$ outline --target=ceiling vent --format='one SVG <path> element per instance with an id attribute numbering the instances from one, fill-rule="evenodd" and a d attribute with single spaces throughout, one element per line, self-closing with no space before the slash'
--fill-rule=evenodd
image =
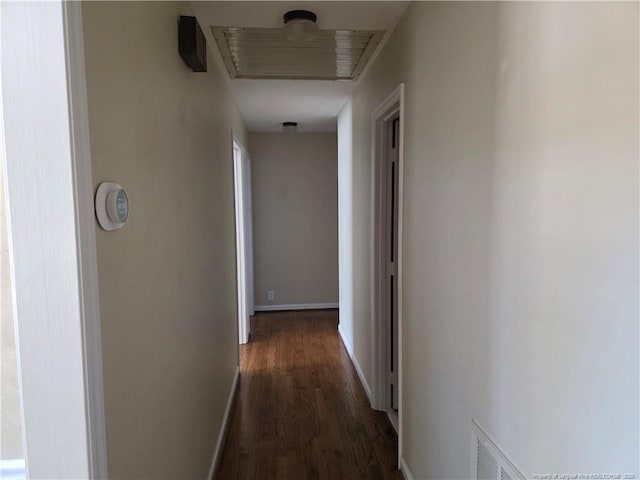
<path id="1" fill-rule="evenodd" d="M 384 31 L 334 30 L 317 29 L 313 12 L 299 11 L 286 12 L 284 28 L 210 27 L 229 74 L 231 78 L 263 79 L 356 80 L 359 76 L 377 48 L 383 36 Z"/>

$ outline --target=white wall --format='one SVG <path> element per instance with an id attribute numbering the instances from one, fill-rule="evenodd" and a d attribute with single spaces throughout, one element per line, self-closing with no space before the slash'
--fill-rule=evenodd
<path id="1" fill-rule="evenodd" d="M 0 161 L 0 339 L 2 347 L 0 351 L 0 365 L 1 371 L 0 380 L 0 417 L 2 421 L 0 425 L 0 460 L 17 459 L 24 459 L 22 440 L 20 402 L 18 386 L 16 349 L 10 263 L 9 255 L 7 209 L 6 209 L 3 165 Z"/>
<path id="2" fill-rule="evenodd" d="M 231 131 L 246 143 L 246 130 L 214 61 L 209 61 L 209 73 L 193 73 L 178 56 L 177 15 L 188 14 L 188 5 L 166 2 L 130 3 L 87 3 L 83 7 L 92 160 L 95 186 L 105 180 L 120 182 L 128 191 L 131 209 L 128 222 L 121 230 L 106 232 L 96 227 L 102 330 L 105 400 L 109 475 L 114 478 L 205 478 L 209 469 L 237 363 L 237 322 L 232 143 Z"/>
<path id="3" fill-rule="evenodd" d="M 405 82 L 404 275 L 404 374 L 403 455 L 415 478 L 465 478 L 469 476 L 471 417 L 476 419 L 524 473 L 638 473 L 638 4 L 629 3 L 415 3 L 411 6 L 353 98 L 353 145 L 340 150 L 340 173 L 352 171 L 352 228 L 341 232 L 341 249 L 353 237 L 353 272 L 340 270 L 345 290 L 353 286 L 353 350 L 367 378 L 371 379 L 370 361 L 371 110 L 401 82 Z M 340 116 L 341 133 L 348 131 L 348 109 Z M 348 188 L 341 178 L 341 209 Z"/>
<path id="4" fill-rule="evenodd" d="M 500 11 L 499 24 L 501 35 L 498 51 L 501 67 L 496 100 L 496 130 L 493 168 L 490 332 L 492 345 L 489 360 L 491 407 L 486 420 L 527 471 L 571 471 L 638 473 L 638 219 L 639 53 L 638 4 L 559 4 L 553 5 L 505 5 Z M 556 442 L 548 442 L 550 430 L 560 433 Z M 536 412 L 524 417 L 520 412 Z"/>
<path id="5" fill-rule="evenodd" d="M 249 138 L 252 166 L 255 302 L 257 306 L 326 304 L 333 305 L 338 304 L 337 175 L 337 149 L 335 133 L 250 133 Z M 269 301 L 266 293 L 272 289 L 276 297 Z"/>
<path id="6" fill-rule="evenodd" d="M 338 131 L 338 191 L 339 275 L 339 302 L 340 308 L 339 319 L 339 328 L 341 335 L 349 350 L 353 352 L 354 327 L 360 323 L 354 323 L 353 314 L 353 239 L 351 226 L 353 221 L 352 210 L 352 115 L 351 100 L 343 108 L 338 117 L 337 127 Z"/>

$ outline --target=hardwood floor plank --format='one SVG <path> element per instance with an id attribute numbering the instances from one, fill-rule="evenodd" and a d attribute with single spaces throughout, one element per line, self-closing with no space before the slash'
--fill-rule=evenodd
<path id="1" fill-rule="evenodd" d="M 289 480 L 380 479 L 401 480 L 402 476 L 397 469 L 397 438 L 385 414 L 372 410 L 355 370 L 337 332 L 337 310 L 296 312 L 262 312 L 253 317 L 251 342 L 240 347 L 240 382 L 226 442 L 215 478 L 219 480 L 261 480 L 266 479 Z"/>

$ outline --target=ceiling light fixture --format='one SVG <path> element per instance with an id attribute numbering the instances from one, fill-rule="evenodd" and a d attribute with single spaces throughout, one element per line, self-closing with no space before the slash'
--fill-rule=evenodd
<path id="1" fill-rule="evenodd" d="M 311 40 L 317 36 L 319 32 L 319 29 L 316 23 L 318 17 L 313 13 L 306 10 L 292 10 L 285 13 L 283 17 L 285 23 L 284 28 L 286 30 L 288 39 L 295 42 L 305 42 Z"/>
<path id="2" fill-rule="evenodd" d="M 282 124 L 282 128 L 284 132 L 297 132 L 298 126 L 297 122 L 283 122 Z"/>

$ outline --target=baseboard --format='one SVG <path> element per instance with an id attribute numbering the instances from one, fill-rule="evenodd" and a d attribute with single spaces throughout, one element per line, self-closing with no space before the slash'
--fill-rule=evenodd
<path id="1" fill-rule="evenodd" d="M 403 457 L 400 457 L 400 463 L 399 468 L 405 480 L 414 480 L 414 477 L 410 471 L 408 466 L 405 461 Z"/>
<path id="2" fill-rule="evenodd" d="M 353 350 L 352 346 L 346 341 L 342 331 L 339 324 L 338 329 L 339 335 L 345 348 L 347 351 L 357 373 L 361 383 L 364 389 L 370 404 L 373 405 L 372 398 L 372 392 L 370 387 L 355 356 Z"/>
<path id="3" fill-rule="evenodd" d="M 388 409 L 384 412 L 386 413 L 390 423 L 395 431 L 397 436 L 399 433 L 399 427 L 398 423 L 399 421 L 398 414 L 395 412 L 389 409 Z"/>
<path id="4" fill-rule="evenodd" d="M 239 367 L 237 367 L 235 373 L 224 414 L 223 418 L 222 427 L 219 434 L 215 450 L 212 459 L 211 465 L 207 479 L 212 480 L 217 469 L 225 442 L 230 420 L 232 408 L 234 401 L 240 374 Z"/>
<path id="5" fill-rule="evenodd" d="M 329 309 L 335 309 L 339 307 L 339 303 L 315 303 L 311 304 L 296 304 L 274 305 L 257 305 L 254 307 L 255 311 L 277 311 L 300 310 Z"/>

